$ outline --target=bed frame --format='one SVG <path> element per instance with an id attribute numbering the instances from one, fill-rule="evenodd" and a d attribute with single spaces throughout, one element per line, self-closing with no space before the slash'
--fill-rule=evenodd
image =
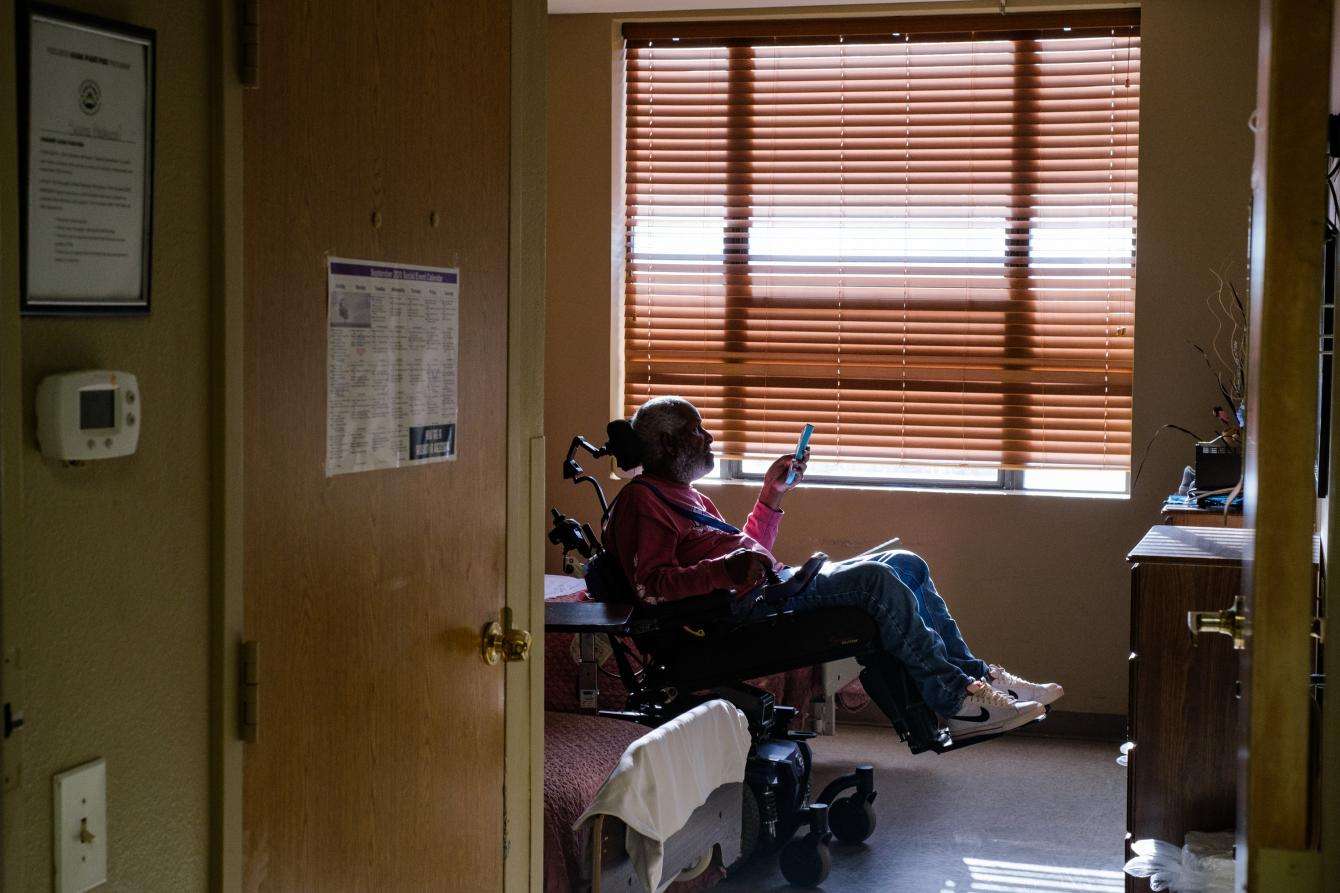
<path id="1" fill-rule="evenodd" d="M 684 826 L 664 843 L 665 876 L 681 880 L 691 880 L 709 868 L 714 861 L 723 867 L 735 864 L 741 857 L 743 782 L 719 786 L 703 804 L 694 811 Z M 593 893 L 621 893 L 641 888 L 625 845 L 626 824 L 612 816 L 598 815 L 591 825 L 589 876 Z"/>

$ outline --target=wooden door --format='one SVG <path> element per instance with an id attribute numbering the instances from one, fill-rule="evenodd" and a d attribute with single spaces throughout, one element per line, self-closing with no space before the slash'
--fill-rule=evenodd
<path id="1" fill-rule="evenodd" d="M 400 0 L 393 4 L 327 0 L 321 3 L 264 3 L 259 57 L 260 87 L 244 98 L 245 262 L 245 630 L 260 646 L 260 729 L 244 758 L 245 880 L 249 890 L 499 890 L 503 882 L 504 671 L 479 659 L 480 627 L 503 606 L 506 562 L 509 226 L 509 5 L 479 0 Z M 461 268 L 458 457 L 452 462 L 326 478 L 326 255 Z"/>
<path id="2" fill-rule="evenodd" d="M 1315 482 L 1319 313 L 1322 273 L 1331 0 L 1262 0 L 1251 251 L 1251 331 L 1245 519 L 1256 535 L 1245 571 L 1249 626 L 1243 663 L 1238 822 L 1238 887 L 1249 891 L 1316 891 L 1321 885 L 1311 768 L 1314 723 L 1308 674 L 1314 669 L 1312 537 L 1316 521 Z"/>

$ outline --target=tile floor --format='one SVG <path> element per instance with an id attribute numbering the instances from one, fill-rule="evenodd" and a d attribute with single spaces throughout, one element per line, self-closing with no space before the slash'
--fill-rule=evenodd
<path id="1" fill-rule="evenodd" d="M 827 891 L 896 891 L 900 893 L 1122 893 L 1123 838 L 1125 827 L 1125 770 L 1115 763 L 1118 745 L 1031 737 L 1005 737 L 945 755 L 924 754 L 913 757 L 890 729 L 844 725 L 834 737 L 816 739 L 814 790 L 860 761 L 876 766 L 876 832 L 866 845 L 834 848 L 832 872 L 822 888 Z M 726 892 L 788 890 L 774 858 L 762 857 L 719 888 Z"/>

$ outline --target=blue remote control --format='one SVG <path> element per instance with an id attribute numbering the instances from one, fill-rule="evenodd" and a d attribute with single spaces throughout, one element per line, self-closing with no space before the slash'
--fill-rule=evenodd
<path id="1" fill-rule="evenodd" d="M 798 442 L 794 457 L 795 461 L 799 461 L 803 459 L 805 453 L 811 436 L 814 430 L 813 424 L 806 423 Z M 788 473 L 786 484 L 788 487 L 794 484 L 795 480 L 795 471 L 793 467 Z"/>

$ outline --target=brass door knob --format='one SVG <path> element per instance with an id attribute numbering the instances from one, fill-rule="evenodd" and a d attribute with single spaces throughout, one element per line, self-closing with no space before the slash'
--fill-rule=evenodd
<path id="1" fill-rule="evenodd" d="M 481 642 L 481 653 L 484 661 L 490 665 L 495 665 L 501 662 L 526 661 L 529 657 L 532 641 L 531 632 L 512 627 L 512 610 L 504 606 L 500 612 L 499 620 L 487 623 L 483 628 Z"/>
<path id="2" fill-rule="evenodd" d="M 1246 646 L 1246 640 L 1250 630 L 1250 625 L 1246 616 L 1245 602 L 1242 596 L 1238 595 L 1230 607 L 1221 611 L 1189 611 L 1187 617 L 1188 628 L 1193 636 L 1204 633 L 1215 633 L 1231 636 L 1234 650 L 1243 650 Z"/>

